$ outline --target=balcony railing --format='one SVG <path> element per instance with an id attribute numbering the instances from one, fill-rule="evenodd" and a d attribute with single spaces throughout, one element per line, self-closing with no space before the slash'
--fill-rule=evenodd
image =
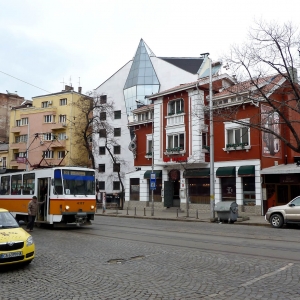
<path id="1" fill-rule="evenodd" d="M 184 114 L 183 112 L 179 114 L 172 114 L 167 116 L 167 126 L 171 126 L 176 125 L 184 124 Z"/>

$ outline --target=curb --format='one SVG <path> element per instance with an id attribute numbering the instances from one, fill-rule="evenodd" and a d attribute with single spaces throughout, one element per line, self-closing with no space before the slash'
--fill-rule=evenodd
<path id="1" fill-rule="evenodd" d="M 134 216 L 119 214 L 109 213 L 111 214 L 106 214 L 96 213 L 95 216 L 116 217 L 130 218 L 139 219 L 145 219 L 173 221 L 188 222 L 217 223 L 219 222 L 211 222 L 210 219 L 186 219 L 186 217 L 170 218 L 158 217 L 152 216 L 154 217 L 146 216 Z M 247 222 L 249 223 L 243 223 L 250 220 L 246 220 L 244 221 L 237 221 L 233 224 L 228 224 L 231 225 L 244 225 L 270 227 L 270 224 L 266 223 L 267 224 L 261 223 L 253 223 Z M 221 223 L 224 224 L 229 225 L 226 223 Z"/>

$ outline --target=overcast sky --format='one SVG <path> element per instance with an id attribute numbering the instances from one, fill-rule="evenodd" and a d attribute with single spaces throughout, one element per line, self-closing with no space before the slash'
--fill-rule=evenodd
<path id="1" fill-rule="evenodd" d="M 84 92 L 93 90 L 113 74 L 133 57 L 142 37 L 156 56 L 173 57 L 199 57 L 200 53 L 209 52 L 212 59 L 215 60 L 228 50 L 231 44 L 241 43 L 246 39 L 248 31 L 255 19 L 283 22 L 292 21 L 296 26 L 299 22 L 300 0 L 291 0 L 284 2 L 277 0 L 254 0 L 250 1 L 238 0 L 213 0 L 207 1 L 197 0 L 86 0 L 12 0 L 1 1 L 0 22 L 0 93 L 16 92 L 27 99 L 40 95 L 58 92 L 63 89 L 63 83 L 70 84 L 77 90 L 79 79 Z"/>

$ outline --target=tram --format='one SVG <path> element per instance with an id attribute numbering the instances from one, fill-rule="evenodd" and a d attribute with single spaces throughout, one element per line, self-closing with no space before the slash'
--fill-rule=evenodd
<path id="1" fill-rule="evenodd" d="M 17 221 L 23 220 L 27 222 L 28 214 L 27 206 L 33 196 L 37 196 L 39 202 L 46 201 L 39 206 L 38 213 L 36 219 L 37 226 L 43 224 L 50 224 L 59 227 L 65 226 L 73 224 L 78 226 L 85 225 L 90 225 L 94 217 L 96 209 L 95 171 L 91 169 L 79 167 L 54 167 L 50 168 L 38 169 L 29 171 L 7 170 L 6 169 L 0 170 L 0 207 L 8 210 L 13 214 Z"/>

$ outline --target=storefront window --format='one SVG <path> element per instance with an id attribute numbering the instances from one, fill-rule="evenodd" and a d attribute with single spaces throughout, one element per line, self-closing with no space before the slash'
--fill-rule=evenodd
<path id="1" fill-rule="evenodd" d="M 138 178 L 131 178 L 130 181 L 130 201 L 139 201 L 140 193 L 140 179 Z"/>
<path id="2" fill-rule="evenodd" d="M 222 201 L 236 201 L 236 178 L 234 177 L 224 177 L 222 178 L 221 179 L 222 198 Z"/>
<path id="3" fill-rule="evenodd" d="M 153 198 L 154 202 L 162 202 L 161 194 L 162 186 L 162 179 L 156 179 L 156 188 L 157 189 L 153 190 Z M 151 203 L 152 199 L 152 190 L 150 188 L 150 180 L 148 181 L 149 185 L 148 183 L 149 191 L 149 200 Z"/>
<path id="4" fill-rule="evenodd" d="M 255 177 L 243 177 L 242 181 L 243 183 L 243 205 L 250 206 L 254 206 L 255 204 Z"/>
<path id="5" fill-rule="evenodd" d="M 190 201 L 190 203 L 203 204 L 209 204 L 210 202 L 210 178 L 188 178 L 188 193 Z"/>

